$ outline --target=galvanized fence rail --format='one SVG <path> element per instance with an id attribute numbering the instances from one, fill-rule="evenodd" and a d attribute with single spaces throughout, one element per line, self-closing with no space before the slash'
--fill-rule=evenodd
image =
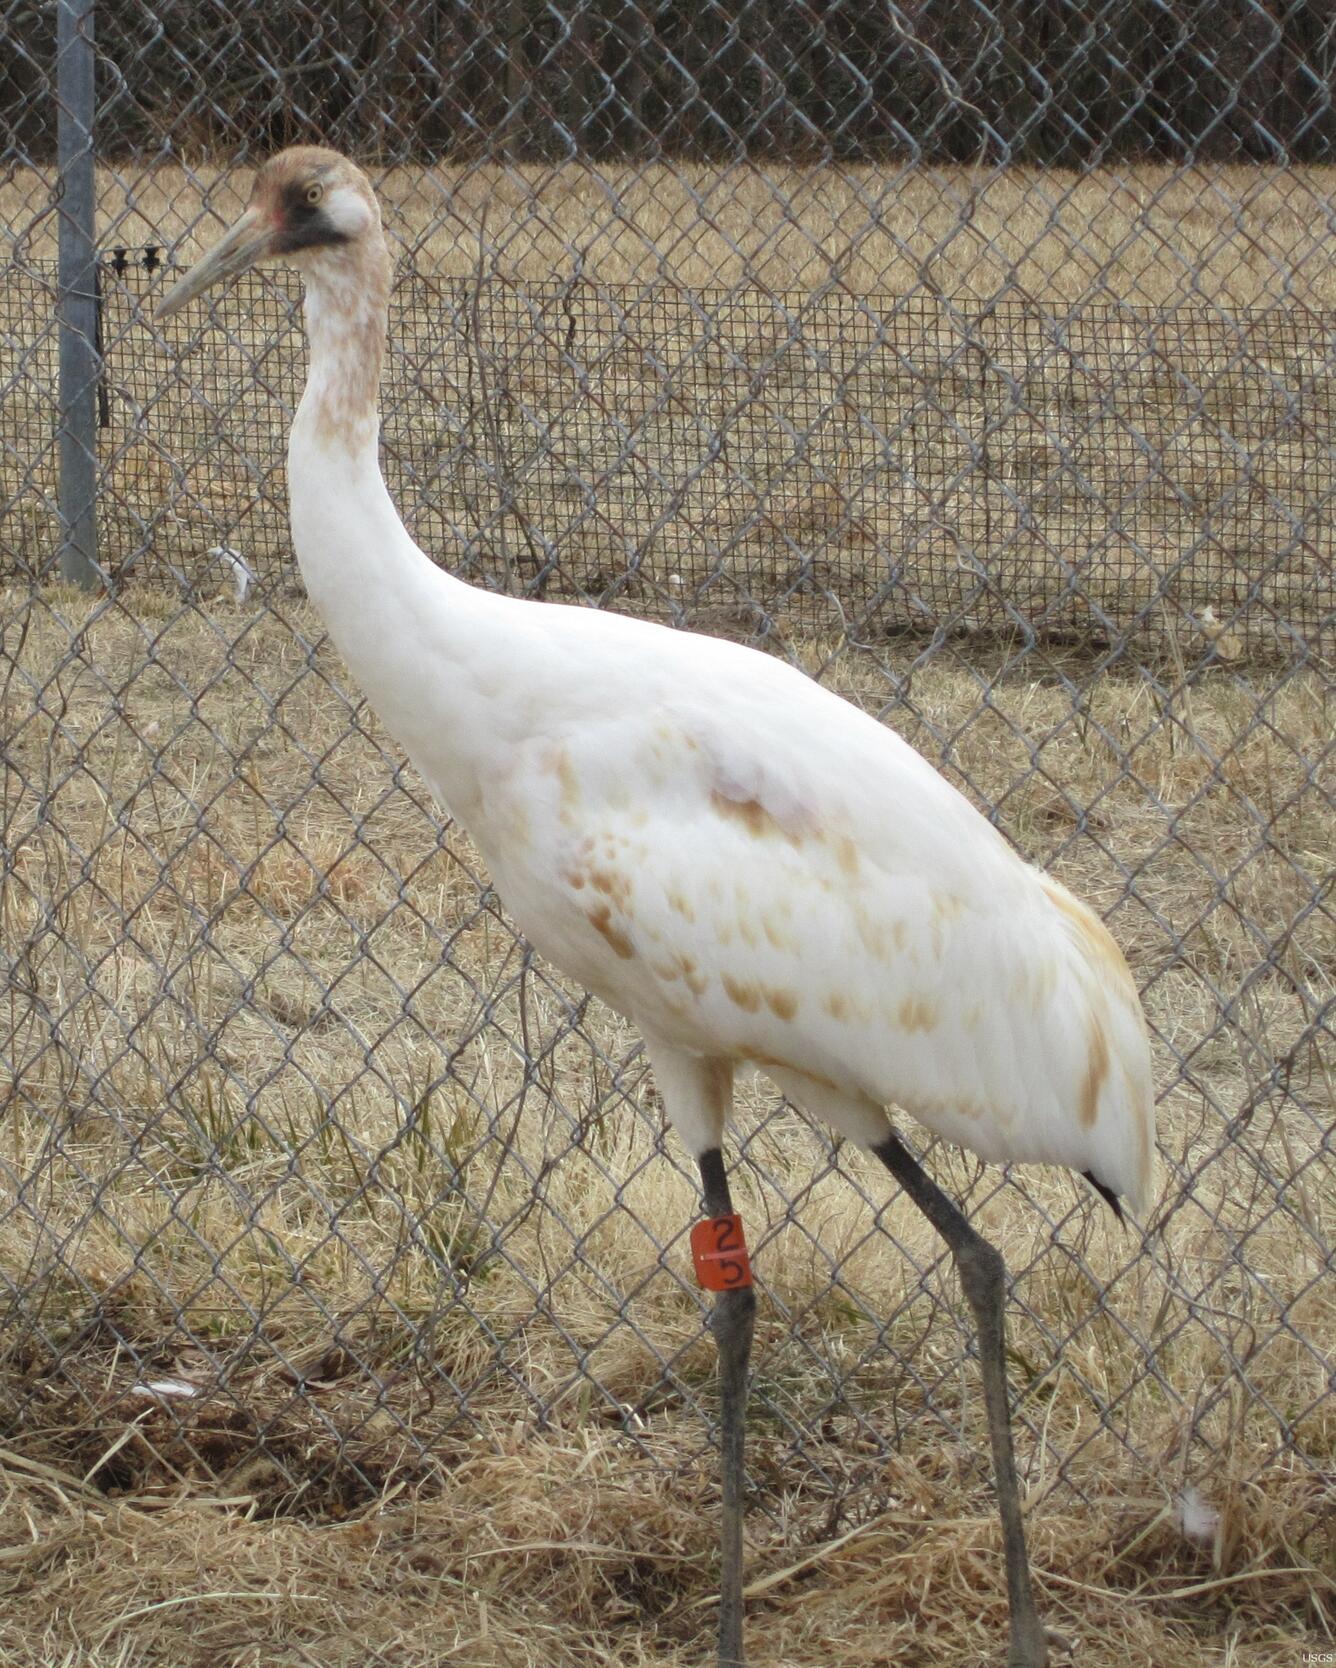
<path id="1" fill-rule="evenodd" d="M 50 228 L 66 212 L 49 95 L 55 40 L 25 16 L 4 97 L 15 107 L 0 343 L 4 1128 L 0 1135 L 0 1415 L 8 1445 L 76 1457 L 104 1487 L 227 1474 L 273 1505 L 326 1511 L 398 1477 L 443 1475 L 456 1445 L 514 1417 L 610 1419 L 657 1464 L 679 1463 L 709 1419 L 708 1352 L 683 1247 L 694 1187 L 662 1124 L 636 1038 L 527 952 L 458 830 L 444 824 L 347 682 L 302 597 L 286 533 L 282 446 L 303 369 L 297 288 L 285 274 L 255 278 L 165 332 L 150 317 L 166 274 L 221 222 L 269 139 L 327 137 L 374 158 L 402 257 L 392 316 L 383 446 L 391 489 L 422 544 L 475 582 L 730 633 L 789 655 L 910 735 L 1027 851 L 1089 895 L 1129 951 L 1156 1037 L 1166 1188 L 1147 1237 L 1114 1238 L 1065 1180 L 986 1171 L 936 1152 L 944 1178 L 999 1230 L 1015 1270 L 1023 1461 L 1031 1486 L 1096 1494 L 1114 1471 L 1224 1493 L 1310 1481 L 1316 1523 L 1336 1425 L 1330 1346 L 1333 975 L 1331 661 L 1336 301 L 1316 268 L 1332 229 L 1319 174 L 1332 130 L 1323 36 L 1306 8 L 1241 7 L 1230 58 L 1206 47 L 1184 7 L 1155 7 L 1169 36 L 1086 25 L 1038 98 L 1014 7 L 947 24 L 929 9 L 759 7 L 404 8 L 393 39 L 359 6 L 238 4 L 221 36 L 198 7 L 166 7 L 146 43 L 127 5 L 100 6 L 98 108 L 75 112 L 98 148 L 98 250 L 91 436 L 102 596 L 54 583 L 76 521 L 58 387 L 63 288 Z M 824 1143 L 760 1086 L 748 1095 L 739 1151 L 765 1290 L 753 1483 L 764 1505 L 795 1477 L 854 1514 L 875 1510 L 906 1431 L 967 1429 L 958 1363 L 968 1335 L 946 1271 L 854 1155 Z"/>

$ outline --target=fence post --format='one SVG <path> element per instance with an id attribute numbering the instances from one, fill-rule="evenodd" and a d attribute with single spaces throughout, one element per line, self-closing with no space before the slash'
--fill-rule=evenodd
<path id="1" fill-rule="evenodd" d="M 104 582 L 98 563 L 95 508 L 97 479 L 97 395 L 99 372 L 97 341 L 94 120 L 95 97 L 94 18 L 96 0 L 57 0 L 57 50 L 59 411 L 59 473 L 58 506 L 61 535 L 59 564 L 62 577 L 90 589 Z"/>

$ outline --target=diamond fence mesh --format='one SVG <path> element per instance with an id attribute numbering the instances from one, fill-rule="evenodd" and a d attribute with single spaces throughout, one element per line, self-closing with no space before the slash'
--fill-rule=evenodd
<path id="1" fill-rule="evenodd" d="M 1336 606 L 1331 560 L 1331 320 L 1299 309 L 1219 318 L 1192 307 L 1147 311 L 1105 301 L 1049 310 L 1004 290 L 981 311 L 928 295 L 603 285 L 574 276 L 561 282 L 440 279 L 406 263 L 396 293 L 384 426 L 387 475 L 418 539 L 476 577 L 533 594 L 620 603 L 697 625 L 711 619 L 762 636 L 780 619 L 809 630 L 834 616 L 853 634 L 1020 631 L 1090 643 L 1199 631 L 1205 609 L 1253 652 L 1293 654 L 1293 640 L 1320 645 Z M 143 323 L 164 283 L 158 250 L 134 259 L 122 248 L 102 270 L 102 547 L 118 576 L 188 578 L 203 548 L 233 550 L 262 582 L 294 581 L 282 474 L 285 438 L 304 374 L 297 279 L 252 278 L 216 304 L 209 325 L 177 320 L 151 335 Z M 39 569 L 59 540 L 54 493 L 38 468 L 24 484 L 11 557 Z"/>
<path id="2" fill-rule="evenodd" d="M 1130 956 L 1155 1038 L 1165 1189 L 1146 1238 L 1115 1232 L 1067 1176 L 987 1170 L 943 1149 L 927 1156 L 1009 1256 L 1022 1468 L 1036 1497 L 1180 1491 L 1284 1500 L 1294 1546 L 1315 1557 L 1336 1464 L 1332 1334 L 1332 648 L 1336 296 L 1329 272 L 1332 25 L 1317 6 L 948 7 L 249 5 L 98 6 L 98 541 L 107 588 L 93 598 L 58 584 L 55 58 L 50 12 L 11 6 L 2 347 L 5 1129 L 0 1144 L 1 1407 L 10 1448 L 71 1463 L 104 1489 L 226 1476 L 268 1507 L 328 1512 L 403 1480 L 444 1478 L 461 1449 L 517 1417 L 603 1425 L 656 1466 L 684 1464 L 708 1441 L 712 1352 L 685 1248 L 696 1177 L 668 1138 L 636 1036 L 525 949 L 475 860 L 349 684 L 303 596 L 287 536 L 282 448 L 304 367 L 296 280 L 259 275 L 164 329 L 151 316 L 166 279 L 233 215 L 270 144 L 319 138 L 371 158 L 398 255 L 382 446 L 391 490 L 422 545 L 475 582 L 733 634 L 788 656 L 908 735 L 1011 837 L 1096 905 Z M 792 1490 L 829 1502 L 828 1529 L 886 1504 L 899 1451 L 978 1432 L 961 1301 L 937 1244 L 858 1154 L 832 1146 L 758 1081 L 744 1095 L 736 1152 L 763 1295 L 751 1469 L 756 1506 L 781 1518 Z"/>

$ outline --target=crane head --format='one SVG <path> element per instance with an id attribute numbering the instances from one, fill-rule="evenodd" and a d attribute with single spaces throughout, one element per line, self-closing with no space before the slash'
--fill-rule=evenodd
<path id="1" fill-rule="evenodd" d="M 168 317 L 210 287 L 230 281 L 262 260 L 276 258 L 303 267 L 333 251 L 347 250 L 370 239 L 380 240 L 380 218 L 375 196 L 365 175 L 353 162 L 334 151 L 316 147 L 292 147 L 270 158 L 257 173 L 247 211 L 195 265 L 181 277 L 156 308 L 156 318 Z"/>

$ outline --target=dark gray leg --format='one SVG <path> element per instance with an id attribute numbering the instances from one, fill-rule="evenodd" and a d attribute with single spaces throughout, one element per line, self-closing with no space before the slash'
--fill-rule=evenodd
<path id="1" fill-rule="evenodd" d="M 1003 1536 L 1010 1615 L 1009 1668 L 1045 1668 L 1049 1661 L 1047 1641 L 1033 1598 L 1011 1434 L 1004 1337 L 1005 1265 L 998 1251 L 975 1231 L 956 1205 L 930 1179 L 895 1135 L 890 1136 L 873 1150 L 948 1245 L 957 1264 L 963 1289 L 975 1318 Z"/>
<path id="2" fill-rule="evenodd" d="M 745 1420 L 748 1368 L 754 1326 L 755 1296 L 751 1287 L 718 1293 L 711 1323 L 719 1353 L 721 1416 L 722 1521 L 718 1668 L 744 1668 L 742 1579 L 743 1571 L 743 1507 Z M 721 1152 L 714 1148 L 702 1154 L 699 1160 L 707 1217 L 733 1214 Z"/>

